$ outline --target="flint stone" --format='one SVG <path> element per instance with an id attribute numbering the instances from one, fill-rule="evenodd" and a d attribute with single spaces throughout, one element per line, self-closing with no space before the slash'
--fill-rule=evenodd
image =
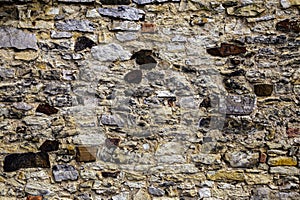
<path id="1" fill-rule="evenodd" d="M 123 49 L 123 48 L 121 45 L 113 43 L 105 45 L 100 45 L 92 47 L 91 51 L 93 58 L 97 60 L 106 62 L 107 61 L 113 61 L 120 60 L 122 61 L 129 60 L 132 54 L 128 51 Z"/>
<path id="2" fill-rule="evenodd" d="M 231 167 L 252 167 L 256 165 L 259 161 L 259 153 L 249 153 L 243 152 L 237 151 L 239 152 L 234 152 L 226 153 L 225 155 L 225 159 L 229 162 Z"/>
<path id="3" fill-rule="evenodd" d="M 70 38 L 74 35 L 73 34 L 68 32 L 61 32 L 53 31 L 52 29 L 50 36 L 52 39 L 57 39 Z"/>
<path id="4" fill-rule="evenodd" d="M 70 165 L 54 165 L 52 169 L 53 175 L 55 182 L 60 182 L 70 180 L 77 180 L 79 176 L 79 174 L 77 170 L 76 170 L 74 166 Z"/>
<path id="5" fill-rule="evenodd" d="M 50 168 L 50 163 L 48 154 L 43 152 L 34 153 L 30 152 L 30 153 L 10 154 L 9 155 L 5 157 L 4 162 L 4 167 L 3 167 L 5 172 L 10 172 L 15 171 L 22 168 L 39 168 L 37 167 L 46 168 Z"/>
<path id="6" fill-rule="evenodd" d="M 36 36 L 33 34 L 24 32 L 15 28 L 9 27 L 0 27 L 0 48 L 5 48 L 10 47 L 22 50 L 27 49 L 31 49 L 38 50 L 37 41 Z"/>
<path id="7" fill-rule="evenodd" d="M 95 31 L 95 24 L 94 24 L 88 20 L 82 20 L 68 19 L 70 20 L 65 20 L 62 22 L 56 22 L 56 24 L 55 25 L 58 30 L 65 31 L 76 31 L 87 32 L 91 32 Z"/>
<path id="8" fill-rule="evenodd" d="M 208 53 L 213 56 L 217 56 L 224 57 L 232 55 L 238 55 L 244 53 L 246 53 L 246 49 L 245 47 L 241 47 L 236 45 L 226 43 L 222 43 L 221 46 L 222 47 L 212 48 L 207 49 L 207 53 Z"/>
<path id="9" fill-rule="evenodd" d="M 156 3 L 160 3 L 175 2 L 180 2 L 180 0 L 133 0 L 133 2 L 139 5 L 152 4 Z"/>
<path id="10" fill-rule="evenodd" d="M 251 4 L 249 5 L 248 5 L 240 7 L 228 7 L 227 10 L 228 15 L 231 15 L 241 17 L 255 17 L 259 15 L 265 11 L 265 9 L 255 4 Z"/>
<path id="11" fill-rule="evenodd" d="M 119 6 L 116 8 L 99 8 L 98 11 L 101 15 L 114 18 L 127 20 L 136 21 L 143 19 L 145 15 L 145 12 L 142 10 L 135 8 L 127 6 Z"/>
<path id="12" fill-rule="evenodd" d="M 230 96 L 226 96 L 224 102 L 220 100 L 219 105 L 219 110 L 220 112 L 225 114 L 240 115 L 245 115 L 252 114 L 250 113 L 254 110 L 255 102 L 255 97 L 251 96 L 241 95 L 228 95 Z"/>

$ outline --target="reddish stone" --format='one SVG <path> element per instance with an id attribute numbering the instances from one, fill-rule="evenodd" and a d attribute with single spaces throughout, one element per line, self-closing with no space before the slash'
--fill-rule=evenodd
<path id="1" fill-rule="evenodd" d="M 267 154 L 262 152 L 260 154 L 260 158 L 259 162 L 262 163 L 266 163 L 267 158 Z"/>
<path id="2" fill-rule="evenodd" d="M 41 200 L 44 198 L 41 196 L 29 196 L 28 195 L 27 200 Z"/>
<path id="3" fill-rule="evenodd" d="M 156 25 L 153 23 L 146 23 L 146 22 L 142 24 L 142 30 L 141 28 L 142 32 L 143 33 L 155 33 L 156 31 Z"/>
<path id="4" fill-rule="evenodd" d="M 225 43 L 221 43 L 221 47 L 207 49 L 207 53 L 208 53 L 213 56 L 217 56 L 224 57 L 232 55 L 236 55 L 244 53 L 246 53 L 246 47 L 243 47 L 232 44 Z"/>
<path id="5" fill-rule="evenodd" d="M 276 30 L 284 32 L 292 32 L 299 33 L 300 31 L 300 21 L 291 21 L 288 19 L 281 21 L 276 24 Z"/>
<path id="6" fill-rule="evenodd" d="M 36 112 L 38 112 L 43 113 L 47 115 L 56 114 L 58 111 L 58 109 L 54 108 L 56 107 L 50 106 L 50 105 L 46 103 L 47 104 L 39 104 L 39 105 L 36 110 Z"/>
<path id="7" fill-rule="evenodd" d="M 300 128 L 288 128 L 286 132 L 287 132 L 288 137 L 295 137 L 299 135 L 300 135 Z"/>

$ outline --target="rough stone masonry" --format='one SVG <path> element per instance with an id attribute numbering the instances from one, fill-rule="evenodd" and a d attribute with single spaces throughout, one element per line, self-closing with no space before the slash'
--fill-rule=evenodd
<path id="1" fill-rule="evenodd" d="M 0 0 L 0 200 L 165 200 L 233 200 L 300 200 L 300 50 L 300 0 L 292 0 L 85 0 Z"/>

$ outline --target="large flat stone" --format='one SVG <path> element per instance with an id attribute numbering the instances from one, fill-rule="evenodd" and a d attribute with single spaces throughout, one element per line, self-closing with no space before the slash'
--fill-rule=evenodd
<path id="1" fill-rule="evenodd" d="M 95 24 L 94 24 L 88 20 L 82 20 L 71 19 L 67 20 L 61 21 L 55 23 L 55 25 L 58 30 L 65 31 L 72 31 L 89 32 L 93 32 L 95 29 Z"/>
<path id="2" fill-rule="evenodd" d="M 14 48 L 22 50 L 27 49 L 31 49 L 38 50 L 37 41 L 36 36 L 35 35 L 31 33 L 27 33 L 23 31 L 19 30 L 15 28 L 9 27 L 0 27 L 0 48 Z"/>
<path id="3" fill-rule="evenodd" d="M 127 6 L 119 6 L 116 8 L 99 8 L 98 11 L 101 15 L 114 18 L 127 20 L 136 21 L 143 19 L 145 15 L 145 12 L 142 10 L 135 8 Z"/>

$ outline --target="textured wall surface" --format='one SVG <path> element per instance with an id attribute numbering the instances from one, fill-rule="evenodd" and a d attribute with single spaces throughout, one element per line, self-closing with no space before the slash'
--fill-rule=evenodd
<path id="1" fill-rule="evenodd" d="M 276 200 L 300 199 L 299 185 L 300 171 L 300 51 L 300 33 L 300 0 L 235 0 L 229 1 L 211 0 L 10 0 L 0 0 L 0 200 L 18 199 L 37 200 L 103 200 L 195 200 L 199 199 L 214 200 L 220 199 L 253 200 L 269 199 Z"/>

